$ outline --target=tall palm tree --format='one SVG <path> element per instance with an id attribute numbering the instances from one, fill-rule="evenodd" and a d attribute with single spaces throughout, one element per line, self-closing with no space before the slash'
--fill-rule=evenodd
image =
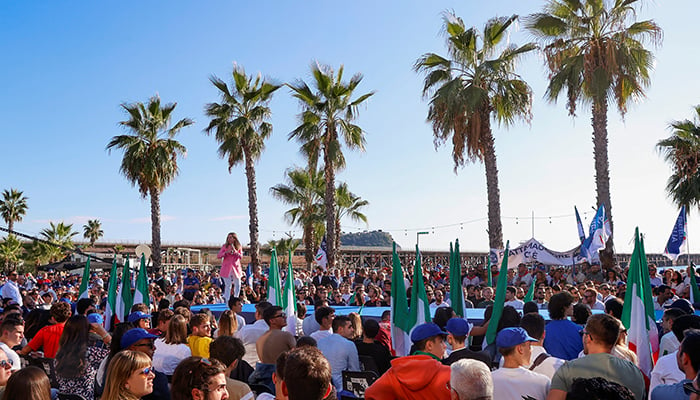
<path id="1" fill-rule="evenodd" d="M 336 233 L 337 231 L 335 247 L 339 250 L 340 246 L 341 219 L 348 217 L 353 221 L 358 222 L 363 222 L 367 225 L 367 218 L 365 214 L 361 212 L 361 209 L 369 205 L 369 202 L 349 191 L 347 183 L 341 182 L 336 189 L 337 202 L 336 219 Z"/>
<path id="2" fill-rule="evenodd" d="M 362 74 L 356 74 L 347 83 L 342 81 L 344 69 L 342 65 L 336 74 L 330 67 L 315 64 L 311 67 L 313 78 L 313 90 L 302 80 L 289 85 L 295 98 L 299 100 L 304 109 L 299 117 L 300 125 L 290 133 L 290 139 L 295 137 L 302 145 L 302 152 L 308 155 L 323 154 L 325 189 L 324 197 L 326 225 L 328 265 L 333 266 L 335 262 L 337 249 L 335 245 L 336 231 L 336 216 L 335 173 L 346 165 L 342 149 L 342 142 L 350 149 L 364 150 L 365 138 L 363 129 L 354 123 L 358 115 L 358 108 L 375 92 L 369 92 L 353 99 L 354 91 L 362 80 Z M 310 159 L 309 165 L 314 167 L 318 162 Z"/>
<path id="3" fill-rule="evenodd" d="M 7 272 L 18 265 L 21 260 L 21 256 L 24 251 L 22 244 L 14 235 L 10 234 L 0 242 L 0 266 L 2 266 L 5 272 Z"/>
<path id="4" fill-rule="evenodd" d="M 273 94 L 280 86 L 267 81 L 259 75 L 255 78 L 251 76 L 246 76 L 243 67 L 234 64 L 233 73 L 233 83 L 231 88 L 222 80 L 214 76 L 209 79 L 215 87 L 220 91 L 221 103 L 211 103 L 206 105 L 204 113 L 212 119 L 205 131 L 208 135 L 213 132 L 219 145 L 218 153 L 221 157 L 228 159 L 229 173 L 236 164 L 244 163 L 248 189 L 249 227 L 251 263 L 255 266 L 259 266 L 259 239 L 255 163 L 259 158 L 265 146 L 265 140 L 272 134 L 272 125 L 268 122 L 271 115 L 269 104 Z"/>
<path id="5" fill-rule="evenodd" d="M 316 171 L 297 168 L 287 170 L 287 183 L 276 185 L 270 189 L 271 195 L 286 204 L 293 207 L 285 212 L 285 217 L 290 224 L 298 224 L 303 230 L 303 238 L 307 268 L 311 267 L 318 244 L 316 240 L 316 229 L 323 229 L 324 214 L 323 209 L 324 181 L 322 175 Z"/>
<path id="6" fill-rule="evenodd" d="M 120 149 L 124 151 L 120 171 L 132 185 L 137 186 L 140 194 L 144 198 L 150 195 L 151 209 L 152 237 L 152 255 L 153 267 L 157 270 L 161 265 L 160 195 L 179 173 L 178 158 L 186 155 L 186 147 L 175 139 L 180 130 L 194 123 L 190 118 L 183 118 L 170 127 L 172 115 L 177 103 L 161 104 L 161 98 L 157 95 L 150 98 L 146 105 L 140 102 L 129 104 L 125 103 L 120 105 L 128 115 L 130 119 L 119 122 L 130 134 L 114 136 L 107 146 L 107 150 Z"/>
<path id="7" fill-rule="evenodd" d="M 531 118 L 532 91 L 528 84 L 515 73 L 515 64 L 521 56 L 535 49 L 534 44 L 529 43 L 519 47 L 512 44 L 499 46 L 507 34 L 507 29 L 517 20 L 517 16 L 493 18 L 486 23 L 482 31 L 473 28 L 466 28 L 463 21 L 452 12 L 445 12 L 443 16 L 448 55 L 444 57 L 434 53 L 426 53 L 417 60 L 414 67 L 416 71 L 425 73 L 423 96 L 429 99 L 430 103 L 427 119 L 432 125 L 436 147 L 449 141 L 453 144 L 452 155 L 456 172 L 458 167 L 470 162 L 483 162 L 485 167 L 488 203 L 488 226 L 489 244 L 491 248 L 503 248 L 497 162 L 494 139 L 491 126 L 492 119 L 508 127 L 518 119 L 529 122 Z"/>
<path id="8" fill-rule="evenodd" d="M 670 137 L 660 140 L 657 144 L 657 148 L 671 167 L 672 173 L 667 182 L 666 190 L 675 203 L 679 208 L 685 206 L 688 213 L 693 206 L 700 207 L 700 105 L 694 108 L 695 114 L 693 120 L 672 121 L 669 126 L 672 132 Z"/>
<path id="9" fill-rule="evenodd" d="M 0 201 L 0 214 L 7 225 L 9 230 L 12 231 L 14 227 L 14 222 L 21 222 L 28 208 L 27 203 L 28 198 L 22 194 L 24 192 L 12 188 L 11 189 L 3 191 L 2 197 L 2 201 Z"/>
<path id="10" fill-rule="evenodd" d="M 101 228 L 101 222 L 97 219 L 92 220 L 88 220 L 87 223 L 83 227 L 83 237 L 89 241 L 91 247 L 93 247 L 96 241 L 100 239 L 104 234 L 103 230 Z"/>
<path id="11" fill-rule="evenodd" d="M 662 29 L 652 20 L 636 21 L 637 15 L 634 7 L 638 0 L 549 0 L 542 12 L 528 16 L 525 26 L 542 44 L 550 82 L 544 97 L 553 103 L 565 93 L 569 114 L 574 117 L 578 102 L 591 106 L 592 119 L 597 205 L 603 204 L 612 229 L 611 201 L 609 175 L 607 118 L 608 100 L 613 100 L 622 117 L 626 113 L 628 104 L 644 96 L 644 90 L 650 83 L 650 75 L 654 59 L 652 52 L 643 47 L 647 43 L 658 46 L 662 38 Z"/>
<path id="12" fill-rule="evenodd" d="M 41 238 L 48 242 L 57 245 L 55 246 L 50 244 L 40 243 L 41 255 L 42 261 L 49 262 L 55 262 L 61 260 L 65 255 L 68 249 L 74 249 L 73 237 L 79 234 L 73 230 L 73 224 L 65 224 L 63 221 L 56 224 L 50 222 L 49 228 L 43 229 L 40 233 Z"/>

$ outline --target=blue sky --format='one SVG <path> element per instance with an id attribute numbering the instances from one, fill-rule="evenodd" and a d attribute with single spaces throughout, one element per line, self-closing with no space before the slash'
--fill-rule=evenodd
<path id="1" fill-rule="evenodd" d="M 338 175 L 357 194 L 371 203 L 366 210 L 369 226 L 343 220 L 343 231 L 382 229 L 390 232 L 401 246 L 412 247 L 418 229 L 432 232 L 421 237 L 421 248 L 444 249 L 457 237 L 463 250 L 487 251 L 485 178 L 482 164 L 468 165 L 454 173 L 449 146 L 434 150 L 431 127 L 425 122 L 427 104 L 421 97 L 422 77 L 411 70 L 416 59 L 425 52 L 445 53 L 444 39 L 440 35 L 442 10 L 452 9 L 470 25 L 481 26 L 491 16 L 538 12 L 543 1 L 428 1 L 294 2 L 174 1 L 132 2 L 0 2 L 0 50 L 4 59 L 0 66 L 0 144 L 0 189 L 18 188 L 29 197 L 29 212 L 16 229 L 35 235 L 51 221 L 71 222 L 78 231 L 89 218 L 101 219 L 106 239 L 150 243 L 150 203 L 118 173 L 121 152 L 106 153 L 105 146 L 112 136 L 123 133 L 117 123 L 126 118 L 119 105 L 124 102 L 146 101 L 157 92 L 164 102 L 178 102 L 174 118 L 192 117 L 197 124 L 182 131 L 178 139 L 189 149 L 178 178 L 161 196 L 163 242 L 220 243 L 231 230 L 247 238 L 247 205 L 246 182 L 242 165 L 228 173 L 226 162 L 217 156 L 215 139 L 202 133 L 208 122 L 202 111 L 205 104 L 219 99 L 208 78 L 213 74 L 229 81 L 233 62 L 243 65 L 249 74 L 260 72 L 278 82 L 309 80 L 309 65 L 315 61 L 337 67 L 343 63 L 347 76 L 359 72 L 365 75 L 357 93 L 377 92 L 360 111 L 358 122 L 367 132 L 366 153 L 346 152 L 347 168 Z M 668 121 L 691 117 L 700 87 L 696 74 L 698 56 L 693 52 L 700 29 L 694 18 L 700 10 L 698 1 L 646 2 L 639 16 L 654 19 L 665 30 L 646 100 L 631 106 L 624 120 L 612 110 L 609 114 L 609 151 L 616 250 L 630 253 L 635 225 L 647 236 L 647 252 L 662 252 L 678 212 L 663 191 L 669 171 L 654 148 L 655 143 L 668 135 Z M 587 223 L 592 219 L 595 200 L 590 114 L 583 106 L 574 120 L 568 116 L 563 103 L 550 104 L 541 99 L 547 84 L 540 56 L 532 54 L 518 68 L 535 92 L 532 124 L 518 123 L 508 129 L 494 125 L 499 171 L 504 238 L 514 243 L 532 237 L 532 212 L 535 216 L 534 236 L 553 250 L 569 250 L 578 242 L 572 208 L 577 205 Z M 283 181 L 286 168 L 303 164 L 297 144 L 286 139 L 296 124 L 299 107 L 286 88 L 281 88 L 271 102 L 274 131 L 257 166 L 260 240 L 278 239 L 292 229 L 298 238 L 302 232 L 284 221 L 285 206 L 270 197 L 269 188 Z M 690 249 L 697 252 L 694 237 L 700 237 L 695 210 L 689 220 Z M 510 41 L 523 44 L 530 37 L 519 28 L 511 32 Z"/>

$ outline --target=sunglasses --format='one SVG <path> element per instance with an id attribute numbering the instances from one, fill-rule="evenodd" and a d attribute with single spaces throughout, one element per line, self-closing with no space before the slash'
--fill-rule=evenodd
<path id="1" fill-rule="evenodd" d="M 693 393 L 697 395 L 700 395 L 700 391 L 699 389 L 695 389 L 692 382 L 688 382 L 688 383 L 683 384 L 683 388 L 686 395 L 690 395 L 690 393 Z"/>
<path id="2" fill-rule="evenodd" d="M 12 360 L 8 360 L 0 360 L 0 368 L 9 369 L 11 369 L 13 365 Z"/>
<path id="3" fill-rule="evenodd" d="M 150 343 L 146 343 L 135 345 L 135 347 L 140 347 L 155 348 L 155 346 L 153 342 L 148 342 Z"/>
<path id="4" fill-rule="evenodd" d="M 286 318 L 286 314 L 285 313 L 281 313 L 281 314 L 274 316 L 273 319 L 276 318 Z"/>
<path id="5" fill-rule="evenodd" d="M 139 372 L 144 375 L 148 375 L 152 372 L 154 371 L 153 367 L 148 367 Z"/>

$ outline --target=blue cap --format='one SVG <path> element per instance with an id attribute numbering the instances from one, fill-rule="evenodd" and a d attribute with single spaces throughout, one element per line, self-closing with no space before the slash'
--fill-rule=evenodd
<path id="1" fill-rule="evenodd" d="M 152 314 L 147 314 L 143 312 L 139 311 L 136 311 L 129 314 L 128 318 L 128 322 L 131 323 L 135 323 L 139 320 L 141 319 L 150 318 Z"/>
<path id="2" fill-rule="evenodd" d="M 446 331 L 450 333 L 455 336 L 467 336 L 470 330 L 470 327 L 468 322 L 462 318 L 452 318 L 447 321 L 446 327 Z"/>
<path id="3" fill-rule="evenodd" d="M 671 308 L 677 308 L 681 310 L 685 313 L 688 314 L 692 314 L 694 313 L 694 309 L 690 302 L 688 300 L 681 298 L 677 299 L 673 303 L 668 306 L 665 307 L 666 309 Z"/>
<path id="4" fill-rule="evenodd" d="M 94 323 L 103 324 L 104 320 L 102 316 L 98 313 L 89 313 L 87 317 L 88 320 L 90 324 Z"/>
<path id="5" fill-rule="evenodd" d="M 416 343 L 429 338 L 441 335 L 447 335 L 447 332 L 442 331 L 439 326 L 433 323 L 425 323 L 415 327 L 411 333 L 411 342 Z"/>
<path id="6" fill-rule="evenodd" d="M 158 336 L 150 334 L 143 328 L 134 328 L 124 333 L 121 339 L 120 344 L 122 349 L 126 349 L 135 343 L 143 339 L 154 339 L 158 337 Z"/>
<path id="7" fill-rule="evenodd" d="M 498 334 L 496 340 L 496 344 L 497 348 L 506 348 L 513 347 L 526 342 L 537 342 L 538 340 L 531 337 L 528 334 L 523 328 L 517 327 L 503 328 Z"/>

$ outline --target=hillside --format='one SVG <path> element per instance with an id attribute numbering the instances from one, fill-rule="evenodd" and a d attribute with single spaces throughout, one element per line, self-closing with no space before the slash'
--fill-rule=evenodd
<path id="1" fill-rule="evenodd" d="M 341 234 L 341 246 L 355 246 L 378 247 L 392 247 L 393 237 L 387 232 L 383 232 L 381 230 L 377 231 Z"/>

